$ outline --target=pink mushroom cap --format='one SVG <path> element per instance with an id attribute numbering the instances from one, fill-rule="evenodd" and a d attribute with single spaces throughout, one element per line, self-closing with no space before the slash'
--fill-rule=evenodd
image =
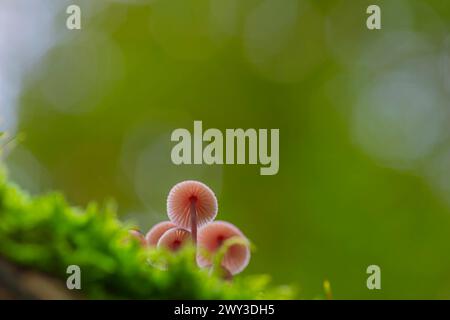
<path id="1" fill-rule="evenodd" d="M 178 250 L 189 241 L 191 240 L 191 236 L 190 232 L 184 229 L 180 228 L 172 228 L 165 232 L 161 237 L 158 242 L 157 247 L 160 248 L 165 248 L 171 251 L 176 251 Z"/>
<path id="2" fill-rule="evenodd" d="M 233 237 L 241 237 L 246 241 L 248 241 L 242 232 L 236 227 L 230 223 L 222 221 L 216 221 L 206 225 L 199 230 L 198 237 L 198 244 L 199 250 L 197 256 L 197 263 L 202 268 L 209 267 L 213 264 L 212 257 L 203 255 L 201 250 L 205 250 L 213 256 L 220 248 L 225 241 Z M 246 268 L 250 260 L 250 252 L 249 245 L 241 243 L 237 243 L 230 246 L 224 256 L 221 265 L 233 275 L 240 273 Z"/>
<path id="3" fill-rule="evenodd" d="M 131 229 L 130 231 L 129 229 L 129 235 L 133 238 L 137 239 L 141 245 L 145 246 L 146 244 L 146 243 L 145 239 L 143 235 L 140 231 L 135 229 Z"/>
<path id="4" fill-rule="evenodd" d="M 197 225 L 201 226 L 211 221 L 216 217 L 218 208 L 217 200 L 213 192 L 209 187 L 202 183 L 197 181 L 189 180 L 177 184 L 170 190 L 167 201 L 167 210 L 170 220 L 179 227 L 191 230 L 190 206 L 193 199 L 195 200 L 195 206 L 197 217 Z"/>
<path id="5" fill-rule="evenodd" d="M 176 225 L 169 221 L 165 221 L 158 223 L 151 228 L 147 233 L 145 236 L 145 239 L 148 245 L 151 246 L 156 247 L 158 243 L 159 240 L 164 233 L 170 229 L 176 227 Z"/>

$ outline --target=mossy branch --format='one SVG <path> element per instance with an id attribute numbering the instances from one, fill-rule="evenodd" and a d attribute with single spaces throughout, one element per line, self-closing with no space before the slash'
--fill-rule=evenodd
<path id="1" fill-rule="evenodd" d="M 70 207 L 60 194 L 56 193 L 33 197 L 8 181 L 3 169 L 0 174 L 0 255 L 10 263 L 48 275 L 64 284 L 68 276 L 66 272 L 68 265 L 78 265 L 81 269 L 82 288 L 77 293 L 84 298 L 164 299 L 285 299 L 294 297 L 291 287 L 282 287 L 270 288 L 268 275 L 238 277 L 231 283 L 222 280 L 204 270 L 199 270 L 195 263 L 195 251 L 189 247 L 176 254 L 142 248 L 136 241 L 127 241 L 128 228 L 117 219 L 114 209 L 108 206 L 104 208 L 92 203 L 84 210 Z M 165 266 L 163 271 L 161 265 Z"/>

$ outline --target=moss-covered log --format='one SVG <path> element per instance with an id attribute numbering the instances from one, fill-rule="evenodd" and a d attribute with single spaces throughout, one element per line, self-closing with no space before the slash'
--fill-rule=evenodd
<path id="1" fill-rule="evenodd" d="M 2 171 L 0 175 L 0 255 L 2 259 L 0 263 L 0 294 L 12 298 L 72 298 L 77 297 L 92 298 L 157 299 L 247 299 L 270 298 L 292 298 L 292 290 L 287 287 L 268 288 L 268 275 L 237 277 L 231 284 L 208 274 L 205 270 L 199 270 L 195 263 L 193 248 L 188 248 L 177 254 L 171 254 L 142 248 L 136 241 L 127 241 L 129 227 L 122 224 L 116 217 L 114 210 L 107 206 L 102 208 L 95 204 L 90 205 L 84 210 L 69 206 L 62 196 L 56 193 L 33 197 L 7 181 L 6 176 Z M 69 265 L 78 265 L 81 270 L 81 290 L 68 290 L 65 286 L 68 275 L 66 271 Z"/>

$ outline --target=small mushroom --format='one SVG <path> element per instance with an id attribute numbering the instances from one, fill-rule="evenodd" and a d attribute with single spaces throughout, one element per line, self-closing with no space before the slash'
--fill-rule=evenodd
<path id="1" fill-rule="evenodd" d="M 181 228 L 172 228 L 165 232 L 161 237 L 158 242 L 157 247 L 160 248 L 165 248 L 171 251 L 177 251 L 191 239 L 191 235 L 189 231 Z"/>
<path id="2" fill-rule="evenodd" d="M 164 221 L 155 225 L 149 230 L 145 236 L 145 239 L 148 245 L 152 247 L 156 247 L 158 243 L 159 240 L 164 233 L 170 229 L 176 227 L 176 225 L 169 221 Z"/>
<path id="3" fill-rule="evenodd" d="M 143 235 L 139 230 L 135 229 L 130 229 L 129 232 L 130 238 L 132 238 L 137 239 L 142 246 L 146 246 L 146 243 L 145 239 Z"/>
<path id="4" fill-rule="evenodd" d="M 217 267 L 211 266 L 209 270 L 209 274 L 211 275 L 215 274 L 224 280 L 229 281 L 233 280 L 233 276 L 229 270 L 224 267 L 220 265 L 220 266 Z"/>
<path id="5" fill-rule="evenodd" d="M 197 244 L 197 228 L 213 220 L 217 214 L 217 200 L 212 190 L 207 186 L 201 182 L 189 180 L 177 184 L 170 190 L 167 202 L 167 210 L 170 220 L 179 227 L 184 228 L 191 231 L 194 244 Z"/>
<path id="6" fill-rule="evenodd" d="M 242 232 L 236 227 L 230 223 L 222 221 L 217 221 L 208 224 L 199 229 L 198 240 L 197 264 L 202 268 L 211 267 L 213 264 L 214 255 L 218 253 L 221 250 L 225 250 L 220 266 L 227 270 L 233 275 L 237 274 L 243 271 L 248 264 L 250 259 L 250 255 L 249 242 Z"/>

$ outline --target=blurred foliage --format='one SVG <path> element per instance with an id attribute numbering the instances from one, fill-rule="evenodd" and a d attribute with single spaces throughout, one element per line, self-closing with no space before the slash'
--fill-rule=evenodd
<path id="1" fill-rule="evenodd" d="M 55 275 L 65 282 L 68 276 L 66 270 L 69 265 L 78 265 L 81 270 L 81 295 L 87 298 L 138 299 L 286 299 L 293 298 L 293 290 L 288 287 L 268 288 L 269 276 L 256 276 L 238 277 L 232 282 L 226 282 L 197 267 L 195 263 L 195 250 L 191 247 L 187 247 L 177 254 L 149 249 L 143 249 L 135 240 L 130 238 L 126 227 L 120 224 L 111 208 L 100 208 L 94 204 L 89 205 L 85 211 L 69 207 L 60 194 L 53 194 L 37 197 L 31 197 L 5 179 L 3 171 L 0 180 L 0 254 L 15 263 Z M 154 265 L 164 265 L 167 271 L 154 267 Z"/>

